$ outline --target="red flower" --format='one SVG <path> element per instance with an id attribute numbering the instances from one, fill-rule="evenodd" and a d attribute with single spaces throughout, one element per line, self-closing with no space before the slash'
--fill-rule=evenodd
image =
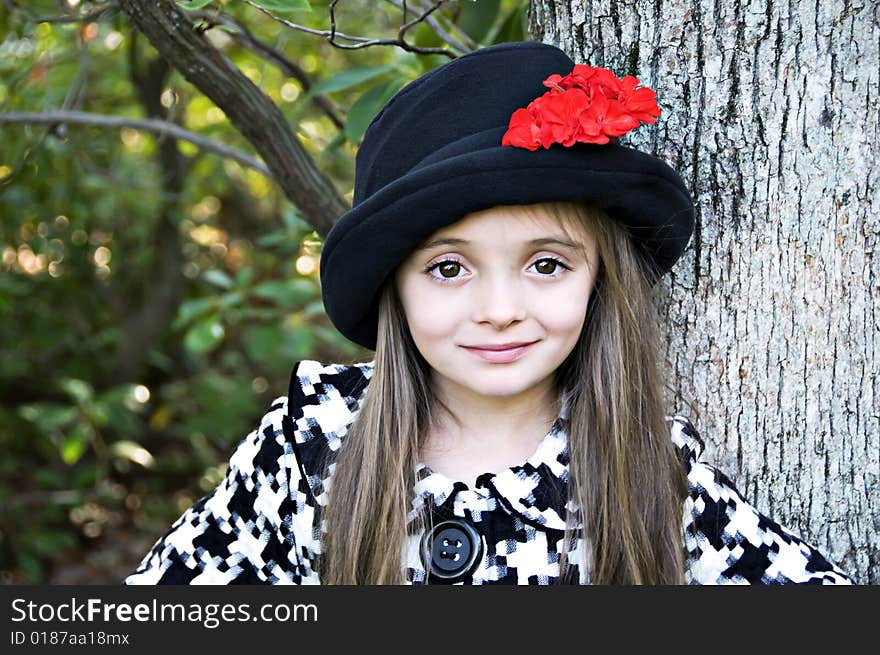
<path id="1" fill-rule="evenodd" d="M 538 115 L 541 121 L 540 127 L 543 147 L 548 149 L 553 142 L 568 146 L 572 145 L 577 141 L 580 128 L 580 116 L 589 104 L 589 100 L 585 92 L 578 88 L 570 88 L 564 91 L 550 94 L 538 107 Z"/>
<path id="2" fill-rule="evenodd" d="M 515 111 L 510 120 L 509 127 L 502 139 L 502 145 L 510 145 L 527 149 L 532 151 L 537 150 L 541 143 L 540 135 L 541 135 L 540 129 L 535 121 L 534 117 L 527 109 L 521 108 Z"/>
<path id="3" fill-rule="evenodd" d="M 542 146 L 547 150 L 554 142 L 569 147 L 577 142 L 604 144 L 638 127 L 643 123 L 655 123 L 660 114 L 653 89 L 645 87 L 637 88 L 640 83 L 637 78 L 630 76 L 619 79 L 608 69 L 577 64 L 567 76 L 552 74 L 542 82 L 549 90 L 534 100 L 525 108 L 517 109 L 511 117 L 507 132 L 503 135 L 502 144 L 534 150 Z"/>
<path id="4" fill-rule="evenodd" d="M 597 94 L 589 110 L 581 119 L 582 124 L 589 121 L 596 125 L 599 131 L 607 137 L 616 137 L 621 136 L 640 125 L 640 121 L 627 112 L 623 105 L 619 102 L 605 98 L 601 94 Z"/>
<path id="5" fill-rule="evenodd" d="M 634 117 L 645 123 L 654 123 L 660 115 L 660 110 L 655 100 L 656 92 L 646 87 L 636 89 L 639 80 L 631 76 L 626 76 L 621 82 L 620 91 L 618 99 Z"/>

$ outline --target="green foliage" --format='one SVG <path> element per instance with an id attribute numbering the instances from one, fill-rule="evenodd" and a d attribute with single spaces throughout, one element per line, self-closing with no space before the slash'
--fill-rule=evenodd
<path id="1" fill-rule="evenodd" d="M 502 43 L 515 41 L 528 40 L 528 35 L 526 26 L 525 5 L 520 5 L 512 8 L 500 24 L 489 31 L 489 41 L 492 43 Z"/>
<path id="2" fill-rule="evenodd" d="M 294 11 L 307 11 L 311 10 L 311 6 L 307 0 L 252 0 L 254 4 L 271 11 L 281 12 Z"/>
<path id="3" fill-rule="evenodd" d="M 194 10 L 201 9 L 205 7 L 210 4 L 214 0 L 179 0 L 178 3 L 182 8 L 189 10 Z"/>
<path id="4" fill-rule="evenodd" d="M 344 131 L 346 139 L 353 144 L 360 141 L 372 120 L 384 105 L 402 85 L 402 79 L 396 78 L 373 87 L 361 95 L 354 103 L 348 113 Z"/>
<path id="5" fill-rule="evenodd" d="M 276 12 L 303 11 L 310 11 L 311 7 L 308 0 L 252 0 L 253 4 L 268 10 Z M 183 8 L 189 10 L 194 10 L 201 9 L 212 3 L 215 0 L 178 0 L 178 4 Z"/>
<path id="6" fill-rule="evenodd" d="M 271 179 L 182 142 L 176 147 L 189 158 L 185 166 L 170 170 L 154 135 L 130 129 L 0 124 L 0 449 L 0 581 L 37 583 L 63 580 L 91 554 L 132 546 L 116 556 L 117 569 L 97 570 L 77 582 L 118 582 L 181 511 L 220 482 L 231 448 L 249 432 L 270 401 L 285 393 L 295 360 L 366 361 L 373 355 L 342 338 L 329 322 L 322 306 L 318 266 L 322 241 Z M 277 104 L 315 161 L 343 195 L 352 192 L 355 149 L 376 112 L 406 83 L 449 59 L 390 47 L 339 50 L 319 36 L 291 30 L 248 4 L 226 0 L 177 2 L 181 10 L 221 12 L 238 24 L 208 28 L 209 40 Z M 107 11 L 97 23 L 35 21 L 61 10 L 85 15 L 103 3 L 36 1 L 0 4 L 0 113 L 74 109 L 104 116 L 146 117 L 129 61 L 146 70 L 157 56 L 142 35 L 136 38 L 123 11 Z M 253 155 L 253 149 L 214 105 L 173 70 L 157 90 L 166 118 L 210 139 Z M 524 0 L 447 3 L 433 15 L 450 30 L 459 29 L 481 44 L 522 38 Z M 402 15 L 392 4 L 359 0 L 336 3 L 337 29 L 343 33 L 394 39 Z M 327 3 L 292 0 L 257 0 L 253 3 L 313 30 L 328 29 Z M 310 89 L 236 40 L 243 28 L 296 64 L 312 84 Z M 424 21 L 406 33 L 408 41 L 422 47 L 449 47 Z M 342 128 L 314 100 L 320 95 L 330 102 Z M 177 187 L 162 186 L 169 174 Z"/>
<path id="7" fill-rule="evenodd" d="M 501 8 L 501 4 L 500 0 L 479 0 L 481 1 L 469 3 L 463 3 L 461 7 L 461 15 L 458 25 L 476 41 L 482 41 L 494 24 Z"/>

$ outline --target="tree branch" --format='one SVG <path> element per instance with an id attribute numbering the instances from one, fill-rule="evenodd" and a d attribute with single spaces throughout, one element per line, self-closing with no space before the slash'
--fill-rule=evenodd
<path id="1" fill-rule="evenodd" d="M 329 179 L 320 171 L 301 145 L 280 111 L 269 98 L 244 75 L 195 28 L 185 13 L 170 0 L 118 0 L 135 25 L 150 41 L 160 54 L 188 80 L 223 110 L 233 125 L 254 147 L 261 156 L 284 193 L 302 212 L 305 218 L 319 234 L 326 234 L 340 215 L 349 209 L 349 205 L 340 195 Z"/>
<path id="2" fill-rule="evenodd" d="M 223 14 L 201 10 L 189 11 L 190 17 L 204 21 L 208 28 L 218 25 L 224 25 L 232 28 L 237 31 L 229 33 L 230 37 L 256 54 L 274 63 L 284 74 L 297 80 L 306 92 L 311 88 L 311 83 L 305 71 L 272 46 L 257 38 L 245 27 Z M 310 100 L 317 106 L 324 111 L 337 128 L 344 129 L 344 121 L 338 114 L 332 102 L 324 95 L 316 95 Z"/>
<path id="3" fill-rule="evenodd" d="M 443 48 L 424 48 L 413 45 L 405 41 L 404 36 L 406 31 L 425 19 L 434 11 L 447 0 L 439 0 L 419 17 L 407 23 L 403 23 L 398 31 L 398 39 L 374 39 L 347 35 L 336 30 L 334 8 L 336 0 L 332 1 L 329 6 L 331 26 L 331 30 L 318 30 L 293 23 L 274 14 L 249 0 L 242 0 L 247 4 L 257 9 L 274 20 L 292 29 L 316 35 L 327 37 L 328 42 L 335 47 L 342 49 L 359 49 L 372 46 L 389 45 L 399 47 L 404 50 L 421 54 L 439 54 L 444 55 L 452 59 L 456 58 L 456 54 Z M 355 42 L 351 45 L 338 43 L 335 38 L 340 38 Z"/>
<path id="4" fill-rule="evenodd" d="M 479 48 L 478 44 L 474 43 L 470 37 L 453 24 L 449 28 L 456 32 L 458 37 L 468 42 L 459 41 L 449 32 L 445 30 L 435 16 L 425 15 L 425 21 L 432 29 L 439 38 L 456 50 L 462 53 L 470 52 Z M 399 0 L 386 0 L 391 4 L 397 8 L 403 10 L 405 5 Z M 425 3 L 421 3 L 423 8 Z"/>
<path id="5" fill-rule="evenodd" d="M 77 111 L 54 111 L 42 113 L 28 113 L 18 112 L 0 113 L 0 124 L 9 123 L 57 125 L 65 124 L 117 128 L 128 128 L 141 130 L 189 142 L 203 149 L 233 160 L 271 177 L 271 172 L 264 164 L 246 154 L 225 145 L 212 141 L 172 123 L 157 119 L 138 119 L 103 115 Z"/>

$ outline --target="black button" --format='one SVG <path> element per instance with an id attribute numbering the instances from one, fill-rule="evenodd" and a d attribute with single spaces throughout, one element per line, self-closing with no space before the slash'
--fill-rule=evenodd
<path id="1" fill-rule="evenodd" d="M 459 581 L 471 573 L 481 559 L 483 546 L 479 533 L 470 524 L 458 519 L 450 519 L 437 524 L 422 540 L 421 551 L 422 561 L 431 580 L 448 584 Z"/>

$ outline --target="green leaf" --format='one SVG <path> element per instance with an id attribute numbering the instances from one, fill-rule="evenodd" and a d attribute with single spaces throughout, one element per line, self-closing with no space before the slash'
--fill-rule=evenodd
<path id="1" fill-rule="evenodd" d="M 84 403 L 90 400 L 93 396 L 93 388 L 85 381 L 72 378 L 66 378 L 59 381 L 59 386 L 73 398 L 77 403 Z"/>
<path id="2" fill-rule="evenodd" d="M 322 341 L 326 344 L 344 351 L 353 347 L 352 343 L 335 329 L 316 324 L 311 327 L 313 335 L 318 339 Z"/>
<path id="3" fill-rule="evenodd" d="M 111 452 L 116 456 L 138 464 L 146 468 L 152 467 L 154 463 L 153 455 L 142 446 L 134 441 L 126 440 L 122 440 L 111 444 Z"/>
<path id="4" fill-rule="evenodd" d="M 241 292 L 236 291 L 228 293 L 222 295 L 219 300 L 218 305 L 221 309 L 228 309 L 241 304 L 243 297 Z"/>
<path id="5" fill-rule="evenodd" d="M 202 276 L 203 279 L 213 285 L 223 289 L 229 289 L 233 287 L 234 283 L 230 276 L 222 270 L 216 269 L 212 269 L 205 272 Z"/>
<path id="6" fill-rule="evenodd" d="M 313 352 L 315 344 L 315 338 L 312 333 L 310 326 L 304 325 L 300 325 L 284 330 L 281 346 L 285 355 L 292 360 L 298 360 L 307 357 L 309 353 Z"/>
<path id="7" fill-rule="evenodd" d="M 108 389 L 97 396 L 98 401 L 107 405 L 120 405 L 130 398 L 134 391 L 136 385 L 132 383 L 123 383 Z"/>
<path id="8" fill-rule="evenodd" d="M 84 407 L 84 413 L 97 427 L 105 427 L 109 421 L 109 409 L 106 402 L 88 402 Z"/>
<path id="9" fill-rule="evenodd" d="M 260 361 L 267 361 L 273 359 L 282 340 L 282 332 L 280 327 L 276 325 L 268 325 L 251 328 L 246 334 L 244 338 L 248 353 L 253 359 Z"/>
<path id="10" fill-rule="evenodd" d="M 304 308 L 303 312 L 306 317 L 319 316 L 325 314 L 325 310 L 322 297 L 307 304 Z"/>
<path id="11" fill-rule="evenodd" d="M 287 308 L 298 307 L 315 297 L 318 291 L 314 282 L 303 277 L 288 281 L 269 281 L 261 283 L 252 289 L 252 293 L 258 297 L 272 301 Z"/>
<path id="12" fill-rule="evenodd" d="M 236 279 L 237 285 L 241 287 L 245 287 L 250 284 L 253 278 L 253 268 L 249 266 L 244 266 L 238 271 L 236 275 Z"/>
<path id="13" fill-rule="evenodd" d="M 93 434 L 92 429 L 86 424 L 80 423 L 65 435 L 60 445 L 59 450 L 62 459 L 66 464 L 71 466 L 76 463 L 80 459 L 87 449 L 91 441 Z"/>
<path id="14" fill-rule="evenodd" d="M 253 4 L 261 7 L 270 11 L 276 11 L 280 12 L 291 11 L 311 11 L 310 3 L 306 0 L 252 0 Z"/>
<path id="15" fill-rule="evenodd" d="M 72 488 L 77 489 L 85 489 L 94 486 L 97 478 L 97 468 L 93 466 L 81 468 L 75 471 Z"/>
<path id="16" fill-rule="evenodd" d="M 187 10 L 196 10 L 201 9 L 209 4 L 214 0 L 179 0 L 178 3 L 181 7 Z"/>
<path id="17" fill-rule="evenodd" d="M 311 230 L 312 228 L 302 216 L 300 212 L 294 207 L 287 207 L 281 215 L 285 225 L 290 229 L 303 230 Z"/>
<path id="18" fill-rule="evenodd" d="M 21 417 L 35 424 L 44 430 L 49 431 L 61 428 L 73 421 L 76 417 L 78 413 L 78 408 L 46 403 L 35 403 L 19 407 L 18 413 Z"/>
<path id="19" fill-rule="evenodd" d="M 41 530 L 34 534 L 30 542 L 34 551 L 43 556 L 53 558 L 58 556 L 59 551 L 76 545 L 76 537 L 71 533 L 58 530 Z"/>
<path id="20" fill-rule="evenodd" d="M 20 551 L 16 553 L 16 555 L 19 565 L 31 581 L 35 583 L 41 581 L 43 574 L 43 568 L 39 559 L 27 552 Z"/>
<path id="21" fill-rule="evenodd" d="M 500 7 L 500 0 L 480 0 L 479 2 L 475 2 L 461 6 L 461 10 L 458 22 L 459 27 L 476 41 L 479 42 L 486 36 L 496 20 Z"/>
<path id="22" fill-rule="evenodd" d="M 209 351 L 222 341 L 225 333 L 222 325 L 216 315 L 212 315 L 195 323 L 187 332 L 184 338 L 184 346 L 193 353 L 203 353 Z"/>
<path id="23" fill-rule="evenodd" d="M 278 319 L 278 308 L 260 308 L 246 307 L 241 309 L 238 315 L 240 320 L 253 320 L 259 322 L 274 321 Z"/>
<path id="24" fill-rule="evenodd" d="M 230 25 L 224 24 L 215 25 L 212 29 L 218 29 L 226 32 L 230 34 L 240 34 L 242 30 L 237 26 Z"/>
<path id="25" fill-rule="evenodd" d="M 173 370 L 177 363 L 173 358 L 155 348 L 150 350 L 147 356 L 147 362 L 152 366 L 162 371 L 167 372 Z"/>
<path id="26" fill-rule="evenodd" d="M 385 103 L 402 85 L 402 80 L 395 79 L 383 84 L 377 85 L 367 91 L 353 104 L 348 113 L 344 129 L 345 137 L 350 143 L 355 144 L 360 141 L 370 123 Z"/>
<path id="27" fill-rule="evenodd" d="M 311 87 L 306 95 L 310 97 L 313 96 L 342 90 L 350 88 L 394 69 L 394 67 L 389 65 L 365 67 L 347 69 L 340 73 L 329 78 L 325 79 Z"/>
<path id="28" fill-rule="evenodd" d="M 255 244 L 261 247 L 268 248 L 280 245 L 286 242 L 290 242 L 291 238 L 288 230 L 284 229 L 285 230 L 279 230 L 262 235 L 255 240 Z"/>
<path id="29" fill-rule="evenodd" d="M 120 337 L 120 329 L 117 327 L 106 327 L 108 328 L 99 329 L 92 335 L 87 338 L 88 347 L 95 350 L 114 346 Z"/>
<path id="30" fill-rule="evenodd" d="M 494 35 L 490 34 L 489 39 L 490 43 L 501 43 L 526 40 L 525 13 L 525 5 L 512 10 L 503 21 Z"/>
<path id="31" fill-rule="evenodd" d="M 32 472 L 32 477 L 41 487 L 51 489 L 61 489 L 65 488 L 67 481 L 66 477 L 59 472 L 51 469 L 37 469 Z"/>
<path id="32" fill-rule="evenodd" d="M 180 305 L 176 316 L 171 326 L 173 330 L 178 330 L 204 314 L 214 307 L 216 300 L 211 296 L 206 298 L 198 298 L 185 301 Z"/>

